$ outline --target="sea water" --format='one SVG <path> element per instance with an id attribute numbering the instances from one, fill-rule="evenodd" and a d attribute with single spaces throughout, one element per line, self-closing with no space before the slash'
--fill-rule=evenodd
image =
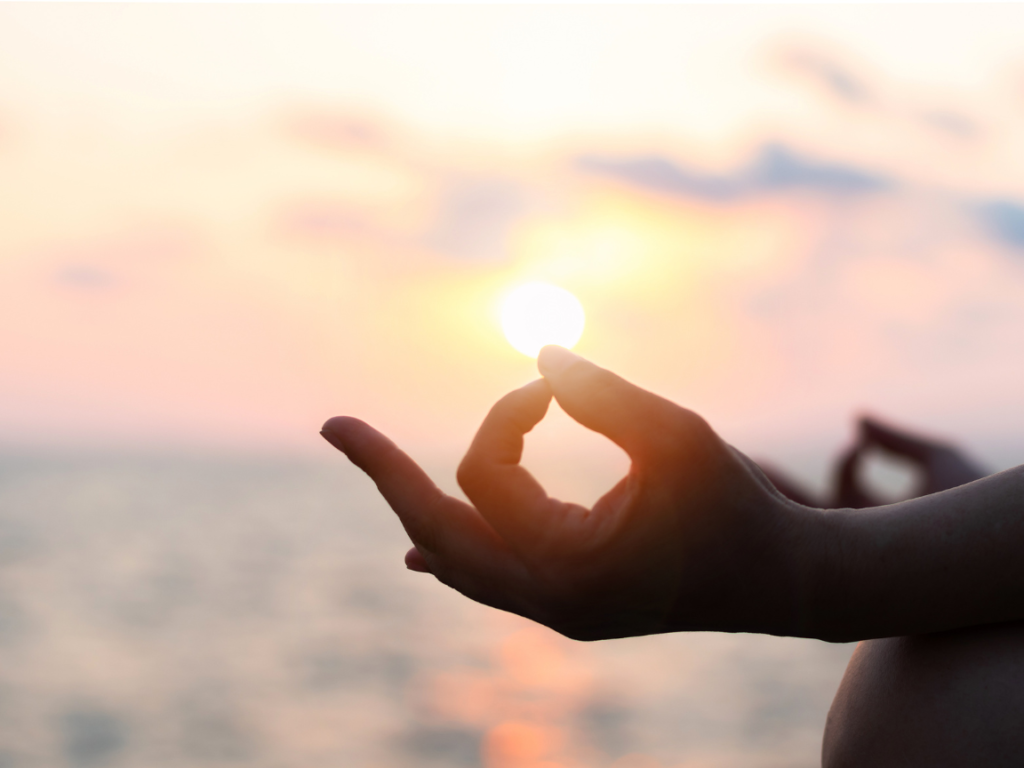
<path id="1" fill-rule="evenodd" d="M 0 458 L 0 768 L 96 767 L 397 768 L 445 766 L 451 768 L 752 768 L 817 766 L 825 714 L 853 647 L 806 640 L 706 633 L 577 644 L 531 622 L 470 602 L 427 575 L 405 571 L 401 560 L 409 542 L 370 482 L 341 460 L 325 464 L 306 460 L 7 456 Z"/>

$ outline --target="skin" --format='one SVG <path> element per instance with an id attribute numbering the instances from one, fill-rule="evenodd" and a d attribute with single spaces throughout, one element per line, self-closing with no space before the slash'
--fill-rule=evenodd
<path id="1" fill-rule="evenodd" d="M 919 482 L 911 497 L 918 497 L 945 491 L 980 479 L 987 474 L 950 444 L 895 428 L 871 417 L 862 417 L 858 422 L 858 441 L 840 458 L 838 466 L 836 500 L 828 506 L 858 508 L 881 506 L 881 502 L 862 483 L 858 471 L 865 454 L 873 450 L 909 461 L 917 467 Z"/>
<path id="2" fill-rule="evenodd" d="M 1024 622 L 1010 622 L 923 635 L 861 641 L 852 657 L 828 715 L 823 741 L 822 760 L 824 768 L 888 767 L 921 765 L 936 768 L 960 766 L 1019 766 L 1024 740 L 1020 723 L 1024 708 Z M 869 417 L 860 420 L 858 440 L 840 461 L 837 476 L 837 502 L 861 508 L 879 504 L 859 478 L 858 467 L 865 453 L 875 450 L 916 463 L 919 480 L 914 496 L 930 495 L 980 479 L 985 473 L 952 445 L 893 428 Z"/>
<path id="3" fill-rule="evenodd" d="M 373 428 L 352 417 L 337 417 L 325 423 L 322 435 L 371 477 L 399 517 L 415 546 L 405 558 L 409 568 L 428 572 L 473 600 L 530 618 L 574 639 L 591 640 L 687 630 L 743 631 L 844 641 L 950 632 L 968 627 L 1024 620 L 1024 558 L 1018 554 L 1024 533 L 1024 467 L 917 499 L 872 509 L 853 509 L 869 499 L 856 497 L 847 508 L 825 511 L 792 500 L 779 491 L 754 462 L 723 442 L 702 418 L 558 347 L 545 347 L 538 361 L 543 378 L 505 396 L 488 413 L 457 474 L 470 505 L 444 495 L 409 457 Z M 552 396 L 574 420 L 614 441 L 631 457 L 630 473 L 590 509 L 552 499 L 520 464 L 524 435 L 542 419 Z M 871 702 L 895 672 L 914 669 L 920 648 L 946 648 L 903 638 L 862 645 L 841 688 L 826 735 L 825 766 L 880 765 L 850 749 L 864 733 L 871 734 Z M 854 478 L 858 453 L 848 459 L 847 474 Z M 916 678 L 909 671 L 905 693 L 909 697 Z M 847 496 L 858 489 L 848 480 Z"/>
<path id="4" fill-rule="evenodd" d="M 713 629 L 806 635 L 801 625 L 811 593 L 803 562 L 788 553 L 816 549 L 800 537 L 818 535 L 809 524 L 815 513 L 788 500 L 771 485 L 754 463 L 724 443 L 700 417 L 558 348 L 546 348 L 540 360 L 545 377 L 505 396 L 490 410 L 459 468 L 457 478 L 472 506 L 443 494 L 413 461 L 382 435 L 357 419 L 339 417 L 326 422 L 322 434 L 371 476 L 416 545 L 406 564 L 427 571 L 471 599 L 536 620 L 573 639 L 592 640 L 685 630 Z M 520 464 L 524 435 L 542 419 L 553 394 L 571 417 L 615 441 L 632 458 L 629 474 L 590 509 L 552 499 Z"/>
<path id="5" fill-rule="evenodd" d="M 822 757 L 823 768 L 904 768 L 911 765 L 932 768 L 1009 768 L 1021 765 L 1024 742 L 1021 723 L 1024 712 L 1024 623 L 1010 623 L 916 636 L 876 639 L 860 643 L 851 659 L 829 713 L 824 734 Z"/>

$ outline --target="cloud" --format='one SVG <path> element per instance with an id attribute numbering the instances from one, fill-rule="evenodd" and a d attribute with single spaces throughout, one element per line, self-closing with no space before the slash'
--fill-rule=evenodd
<path id="1" fill-rule="evenodd" d="M 304 144 L 330 150 L 357 151 L 368 151 L 382 149 L 389 143 L 389 137 L 382 124 L 365 116 L 354 114 L 311 111 L 290 116 L 286 128 L 291 137 Z"/>
<path id="2" fill-rule="evenodd" d="M 86 264 L 70 264 L 59 270 L 54 279 L 59 284 L 76 289 L 90 291 L 98 291 L 108 289 L 116 283 L 116 279 L 112 272 Z"/>
<path id="3" fill-rule="evenodd" d="M 991 200 L 976 205 L 977 217 L 990 236 L 1000 243 L 1016 250 L 1024 251 L 1024 206 L 1017 202 L 1008 200 Z"/>
<path id="4" fill-rule="evenodd" d="M 888 177 L 844 164 L 824 162 L 810 158 L 780 144 L 765 144 L 751 163 L 731 174 L 715 175 L 692 170 L 669 159 L 656 155 L 621 158 L 610 158 L 598 155 L 586 155 L 577 159 L 577 165 L 584 170 L 612 177 L 649 190 L 674 196 L 698 198 L 714 202 L 721 202 L 770 192 L 794 190 L 812 190 L 835 194 L 855 194 L 879 191 L 892 187 L 895 183 Z"/>
<path id="5" fill-rule="evenodd" d="M 585 171 L 609 177 L 646 190 L 674 197 L 693 198 L 712 203 L 721 203 L 788 190 L 805 190 L 843 196 L 895 190 L 904 185 L 900 179 L 847 164 L 817 160 L 779 144 L 765 144 L 752 162 L 730 174 L 715 175 L 699 172 L 668 158 L 656 154 L 617 158 L 594 154 L 578 157 L 575 165 Z M 962 213 L 978 222 L 989 240 L 1015 251 L 1024 251 L 1024 203 L 1010 199 L 982 199 L 965 196 L 955 199 L 954 205 Z M 951 121 L 948 130 L 952 130 L 954 113 L 944 113 Z"/>
<path id="6" fill-rule="evenodd" d="M 784 56 L 783 61 L 791 69 L 807 77 L 832 96 L 845 102 L 853 104 L 862 104 L 871 100 L 871 96 L 864 82 L 849 70 L 832 59 L 819 53 L 802 50 L 793 50 Z"/>
<path id="7" fill-rule="evenodd" d="M 920 122 L 927 127 L 951 137 L 966 140 L 975 138 L 980 134 L 980 129 L 977 123 L 965 115 L 956 111 L 943 109 L 936 109 L 920 114 Z"/>
<path id="8" fill-rule="evenodd" d="M 885 85 L 876 83 L 874 88 L 867 86 L 867 79 L 829 55 L 805 49 L 794 48 L 783 51 L 779 59 L 784 67 L 791 73 L 796 73 L 805 82 L 810 82 L 831 97 L 848 105 L 870 109 L 883 118 L 911 121 L 918 126 L 954 139 L 969 140 L 977 138 L 981 133 L 981 127 L 975 119 L 955 109 L 939 107 L 920 110 L 910 106 L 915 100 L 911 94 L 895 92 L 887 95 Z"/>
<path id="9" fill-rule="evenodd" d="M 291 204 L 282 216 L 282 225 L 287 234 L 305 239 L 328 241 L 349 239 L 366 235 L 373 230 L 366 214 L 355 207 L 332 201 L 304 201 Z"/>
<path id="10" fill-rule="evenodd" d="M 360 243 L 391 252 L 421 252 L 425 250 L 454 260 L 501 262 L 510 256 L 509 248 L 516 227 L 524 218 L 544 204 L 545 195 L 537 187 L 496 174 L 492 175 L 453 172 L 422 176 L 420 180 L 430 192 L 426 209 L 415 223 L 394 221 L 387 213 L 381 214 L 366 206 L 359 206 L 335 200 L 300 200 L 286 207 L 281 214 L 281 226 L 286 235 L 310 243 Z"/>
<path id="11" fill-rule="evenodd" d="M 61 288 L 96 294 L 132 284 L 194 254 L 196 239 L 192 229 L 179 226 L 165 226 L 151 229 L 145 228 L 97 238 L 63 242 L 40 250 L 33 257 L 52 265 L 49 279 Z"/>
<path id="12" fill-rule="evenodd" d="M 733 177 L 708 175 L 694 172 L 668 159 L 655 155 L 617 159 L 589 155 L 578 158 L 577 165 L 584 170 L 612 177 L 652 191 L 677 196 L 686 196 L 715 201 L 725 201 L 739 196 L 742 191 L 737 179 Z"/>
<path id="13" fill-rule="evenodd" d="M 872 192 L 891 187 L 891 179 L 846 165 L 825 163 L 804 157 L 780 145 L 766 145 L 762 151 L 759 159 L 754 165 L 750 175 L 754 187 L 767 190 L 776 189 L 805 188 L 838 193 L 851 193 Z"/>
<path id="14" fill-rule="evenodd" d="M 792 190 L 803 190 L 840 198 L 838 202 L 866 193 L 899 192 L 905 195 L 928 194 L 928 188 L 900 178 L 848 164 L 817 159 L 777 143 L 770 143 L 763 146 L 749 163 L 727 174 L 708 174 L 658 154 L 615 157 L 598 154 L 582 155 L 575 160 L 576 166 L 587 172 L 608 177 L 642 189 L 671 197 L 697 199 L 713 204 L 719 204 Z M 1018 254 L 1024 253 L 1024 202 L 1010 198 L 981 198 L 968 194 L 954 195 L 948 198 L 952 214 L 974 221 L 987 241 L 1008 252 Z M 931 120 L 946 121 L 942 130 L 968 132 L 974 124 L 955 113 L 932 113 Z"/>
<path id="15" fill-rule="evenodd" d="M 530 208 L 528 191 L 519 184 L 500 178 L 477 177 L 473 178 L 459 178 L 449 183 L 442 191 L 434 225 L 426 240 L 428 246 L 455 258 L 471 260 L 503 260 L 506 256 L 513 227 Z"/>

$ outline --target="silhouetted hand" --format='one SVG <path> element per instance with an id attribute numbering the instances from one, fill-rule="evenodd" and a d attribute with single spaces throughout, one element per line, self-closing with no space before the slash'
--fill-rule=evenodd
<path id="1" fill-rule="evenodd" d="M 866 452 L 875 449 L 910 460 L 919 468 L 921 481 L 911 496 L 922 496 L 957 487 L 981 478 L 987 474 L 972 463 L 957 449 L 951 445 L 898 430 L 870 417 L 862 417 L 858 423 L 858 438 L 856 443 L 840 460 L 838 466 L 836 506 L 858 508 L 877 506 L 881 504 L 864 485 L 859 470 L 861 461 Z"/>
<path id="2" fill-rule="evenodd" d="M 700 417 L 558 347 L 546 347 L 538 362 L 544 378 L 506 395 L 489 412 L 459 468 L 457 479 L 473 506 L 445 495 L 407 455 L 377 431 L 355 418 L 337 417 L 324 424 L 323 436 L 367 472 L 401 520 L 415 546 L 406 557 L 409 568 L 426 571 L 474 600 L 536 620 L 570 637 L 589 640 L 690 629 L 802 634 L 805 592 L 815 584 L 801 555 L 812 542 L 804 524 L 813 513 L 781 495 L 750 460 L 724 443 Z M 520 463 L 525 435 L 544 417 L 552 395 L 573 419 L 615 441 L 631 458 L 631 471 L 590 509 L 552 499 Z"/>

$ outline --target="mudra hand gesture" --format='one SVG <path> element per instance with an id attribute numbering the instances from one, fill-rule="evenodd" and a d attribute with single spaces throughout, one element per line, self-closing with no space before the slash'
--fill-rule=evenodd
<path id="1" fill-rule="evenodd" d="M 428 572 L 474 600 L 536 620 L 570 637 L 587 640 L 683 630 L 747 631 L 844 640 L 879 638 L 858 646 L 829 715 L 823 750 L 824 768 L 872 765 L 1014 766 L 1020 763 L 1024 621 L 1024 466 L 973 481 L 981 473 L 952 447 L 863 420 L 858 441 L 840 464 L 838 497 L 845 509 L 820 510 L 783 497 L 754 463 L 722 441 L 700 417 L 558 347 L 546 347 L 538 360 L 543 378 L 509 394 L 491 408 L 459 469 L 458 480 L 473 505 L 445 496 L 404 452 L 357 418 L 339 417 L 324 424 L 323 435 L 371 476 L 404 525 L 415 546 L 405 558 L 410 568 Z M 525 434 L 543 418 L 552 395 L 573 419 L 613 440 L 631 457 L 630 471 L 590 509 L 552 499 L 519 463 Z M 875 502 L 861 485 L 856 468 L 863 453 L 876 448 L 912 459 L 922 469 L 922 497 L 869 509 L 853 508 Z"/>
<path id="2" fill-rule="evenodd" d="M 410 569 L 430 572 L 441 581 L 476 601 L 538 621 L 572 638 L 590 640 L 682 630 L 724 630 L 796 635 L 809 633 L 810 561 L 803 557 L 814 534 L 814 511 L 783 498 L 750 460 L 723 442 L 700 416 L 636 386 L 560 347 L 545 347 L 538 360 L 542 378 L 499 399 L 485 419 L 458 470 L 458 481 L 473 506 L 442 493 L 418 465 L 382 434 L 357 419 L 339 416 L 325 423 L 322 435 L 373 479 L 414 543 L 405 560 Z M 614 440 L 631 458 L 630 472 L 590 509 L 551 498 L 520 463 L 525 435 L 543 418 L 553 395 L 573 420 Z"/>

